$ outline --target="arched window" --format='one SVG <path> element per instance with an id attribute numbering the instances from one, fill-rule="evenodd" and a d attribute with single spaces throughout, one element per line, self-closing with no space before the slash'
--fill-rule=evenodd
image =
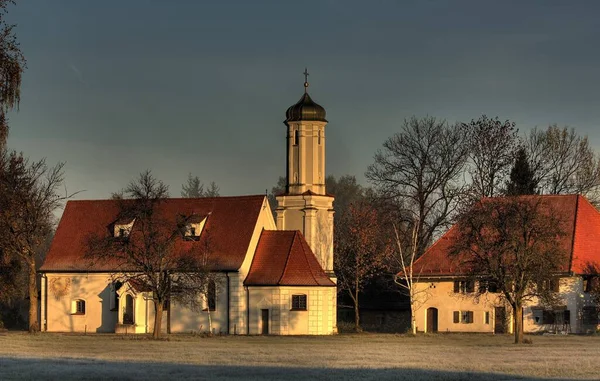
<path id="1" fill-rule="evenodd" d="M 73 300 L 71 306 L 71 314 L 76 315 L 85 315 L 86 311 L 86 305 L 85 300 L 81 299 L 76 299 L 78 300 Z"/>
<path id="2" fill-rule="evenodd" d="M 133 297 L 129 294 L 126 294 L 125 301 L 125 305 L 123 311 L 123 324 L 134 324 L 134 301 Z"/>
<path id="3" fill-rule="evenodd" d="M 207 306 L 208 310 L 212 311 L 216 310 L 216 284 L 214 280 L 210 280 L 208 285 L 207 296 Z"/>

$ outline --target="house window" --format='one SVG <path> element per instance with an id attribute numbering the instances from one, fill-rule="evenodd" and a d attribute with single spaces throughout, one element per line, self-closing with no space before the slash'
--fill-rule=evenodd
<path id="1" fill-rule="evenodd" d="M 215 281 L 210 281 L 208 285 L 207 306 L 209 311 L 215 311 L 216 309 L 216 285 Z"/>
<path id="2" fill-rule="evenodd" d="M 497 293 L 498 289 L 497 284 L 493 281 L 485 280 L 481 280 L 479 283 L 479 293 L 483 293 L 487 292 L 492 293 Z"/>
<path id="3" fill-rule="evenodd" d="M 582 314 L 582 323 L 585 325 L 593 325 L 595 326 L 599 324 L 599 312 L 597 308 L 598 307 L 590 306 L 585 306 L 587 307 L 583 307 Z"/>
<path id="4" fill-rule="evenodd" d="M 307 297 L 304 293 L 299 295 L 292 295 L 292 310 L 307 310 Z"/>
<path id="5" fill-rule="evenodd" d="M 454 293 L 473 293 L 475 288 L 475 282 L 471 280 L 463 280 L 461 281 L 454 281 Z"/>
<path id="6" fill-rule="evenodd" d="M 548 310 L 544 310 L 543 313 L 543 324 L 547 325 L 548 324 L 554 324 L 555 322 L 555 315 L 554 311 Z"/>
<path id="7" fill-rule="evenodd" d="M 453 314 L 453 322 L 455 323 L 472 324 L 474 320 L 473 317 L 473 311 L 454 311 Z"/>
<path id="8" fill-rule="evenodd" d="M 461 323 L 468 324 L 472 324 L 473 322 L 473 311 L 461 311 Z"/>
<path id="9" fill-rule="evenodd" d="M 85 315 L 86 310 L 85 305 L 85 301 L 81 299 L 77 299 L 79 300 L 75 300 L 72 302 L 71 313 L 74 315 Z"/>
<path id="10" fill-rule="evenodd" d="M 540 308 L 532 308 L 532 312 L 533 318 L 535 324 L 543 324 L 544 318 L 544 310 Z"/>
<path id="11" fill-rule="evenodd" d="M 489 325 L 490 323 L 490 313 L 489 311 L 485 311 L 484 314 L 484 321 L 486 325 Z"/>

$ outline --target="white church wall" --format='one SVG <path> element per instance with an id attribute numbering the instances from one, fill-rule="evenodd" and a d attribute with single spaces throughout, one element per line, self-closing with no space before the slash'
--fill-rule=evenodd
<path id="1" fill-rule="evenodd" d="M 111 293 L 110 282 L 110 275 L 106 273 L 91 273 L 87 274 L 75 273 L 47 274 L 45 314 L 42 319 L 46 319 L 46 330 L 52 332 L 114 332 L 117 321 L 117 310 L 111 311 L 110 304 Z M 78 313 L 73 307 L 77 300 L 85 301 L 85 313 Z"/>
<path id="2" fill-rule="evenodd" d="M 250 334 L 262 334 L 264 325 L 262 310 L 268 310 L 268 334 L 281 335 L 325 335 L 335 333 L 335 303 L 332 303 L 332 299 L 335 295 L 335 287 L 280 287 L 249 287 L 250 311 L 249 322 Z M 306 295 L 306 310 L 293 310 L 292 305 L 292 295 Z"/>

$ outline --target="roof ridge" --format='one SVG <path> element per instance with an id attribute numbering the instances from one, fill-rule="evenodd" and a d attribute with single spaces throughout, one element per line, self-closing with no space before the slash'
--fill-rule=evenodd
<path id="1" fill-rule="evenodd" d="M 298 231 L 294 231 L 294 235 L 291 241 L 291 243 L 288 249 L 287 254 L 286 260 L 284 265 L 283 268 L 281 275 L 278 280 L 277 282 L 278 286 L 282 281 L 287 272 L 288 265 L 291 255 L 292 250 L 296 236 Z M 282 231 L 280 232 L 284 232 L 286 231 Z"/>
<path id="2" fill-rule="evenodd" d="M 579 203 L 580 195 L 577 195 L 575 199 L 575 214 L 573 220 L 573 228 L 571 233 L 572 235 L 572 239 L 569 258 L 568 271 L 572 271 L 572 266 L 575 253 L 576 236 L 578 228 L 579 210 L 580 205 Z"/>
<path id="3" fill-rule="evenodd" d="M 311 276 L 315 282 L 316 284 L 320 284 L 316 277 L 310 264 L 307 255 L 305 248 L 305 243 L 308 247 L 308 244 L 305 239 L 303 239 L 304 242 L 300 241 L 300 245 L 302 249 L 302 253 L 304 254 L 304 258 L 307 267 Z M 297 234 L 299 235 L 300 233 L 298 230 Z M 304 238 L 303 235 L 302 238 Z M 314 257 L 314 252 L 313 254 Z M 312 252 L 312 248 L 311 251 Z"/>
<path id="4" fill-rule="evenodd" d="M 266 196 L 264 195 L 257 194 L 255 195 L 227 196 L 207 197 L 197 197 L 193 198 L 179 197 L 169 197 L 165 199 L 165 201 L 172 200 L 204 200 L 227 199 L 254 199 L 263 198 Z M 132 201 L 135 199 L 77 199 L 75 200 L 68 200 L 67 203 L 83 203 L 90 202 L 94 203 L 99 202 L 112 202 L 132 200 Z"/>

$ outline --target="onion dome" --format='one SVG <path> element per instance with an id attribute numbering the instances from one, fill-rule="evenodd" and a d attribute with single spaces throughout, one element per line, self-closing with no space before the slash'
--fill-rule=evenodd
<path id="1" fill-rule="evenodd" d="M 287 109 L 285 123 L 295 121 L 316 121 L 327 122 L 326 118 L 326 112 L 324 108 L 312 100 L 307 91 L 309 85 L 307 79 L 308 73 L 305 69 L 305 84 L 304 82 L 305 92 L 298 102 Z"/>

